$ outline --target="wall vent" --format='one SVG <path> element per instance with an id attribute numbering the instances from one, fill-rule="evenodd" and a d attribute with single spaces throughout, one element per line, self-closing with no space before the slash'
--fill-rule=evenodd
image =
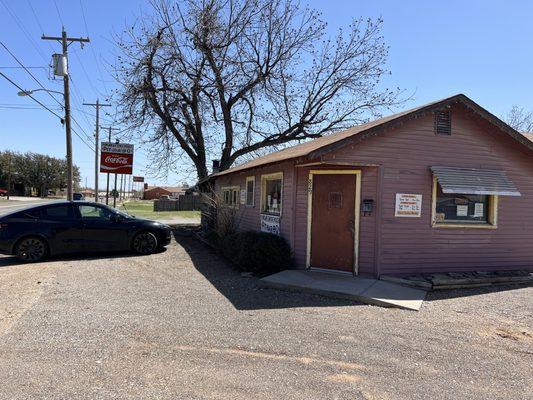
<path id="1" fill-rule="evenodd" d="M 435 111 L 435 134 L 442 135 L 451 135 L 451 113 L 448 109 L 443 111 Z"/>

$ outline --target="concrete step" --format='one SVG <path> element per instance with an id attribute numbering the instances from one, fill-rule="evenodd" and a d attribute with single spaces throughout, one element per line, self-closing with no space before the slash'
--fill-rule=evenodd
<path id="1" fill-rule="evenodd" d="M 426 291 L 403 286 L 393 283 L 370 278 L 361 278 L 333 273 L 303 270 L 287 270 L 262 278 L 259 283 L 264 287 L 287 290 L 293 290 L 317 294 L 330 297 L 356 300 L 363 303 L 389 307 L 395 307 L 412 310 L 419 310 L 426 296 Z"/>

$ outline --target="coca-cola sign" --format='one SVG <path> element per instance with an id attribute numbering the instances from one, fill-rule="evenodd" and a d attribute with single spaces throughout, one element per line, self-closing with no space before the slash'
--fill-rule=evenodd
<path id="1" fill-rule="evenodd" d="M 133 170 L 133 159 L 134 147 L 132 144 L 120 143 L 111 143 L 105 142 L 101 144 L 100 172 L 106 173 L 127 174 L 132 174 Z"/>

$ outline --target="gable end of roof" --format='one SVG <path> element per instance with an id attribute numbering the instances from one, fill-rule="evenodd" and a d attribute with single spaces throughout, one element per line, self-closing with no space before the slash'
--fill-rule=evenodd
<path id="1" fill-rule="evenodd" d="M 398 126 L 432 112 L 457 104 L 462 104 L 468 109 L 495 126 L 529 149 L 533 151 L 533 142 L 500 119 L 463 94 L 459 94 L 405 111 L 382 118 L 313 140 L 271 153 L 235 167 L 210 175 L 206 180 L 229 174 L 275 163 L 303 157 L 316 158 L 345 146 L 351 138 L 356 136 L 362 140 L 368 137 Z"/>

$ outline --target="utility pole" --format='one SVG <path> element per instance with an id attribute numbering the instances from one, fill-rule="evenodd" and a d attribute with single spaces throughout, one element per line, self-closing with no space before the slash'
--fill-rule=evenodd
<path id="1" fill-rule="evenodd" d="M 122 174 L 121 173 L 120 190 L 119 200 L 123 200 L 124 193 L 123 189 L 124 175 Z"/>
<path id="2" fill-rule="evenodd" d="M 111 174 L 107 173 L 106 193 L 106 205 L 109 205 L 109 181 L 110 175 Z M 117 128 L 112 128 L 111 126 L 107 127 L 102 126 L 101 128 L 104 129 L 108 129 L 108 141 L 110 144 L 111 140 L 112 130 L 120 130 Z"/>
<path id="3" fill-rule="evenodd" d="M 64 95 L 65 117 L 66 141 L 67 176 L 67 200 L 72 201 L 73 199 L 73 170 L 72 147 L 71 127 L 70 108 L 69 76 L 68 71 L 68 46 L 74 42 L 79 42 L 83 47 L 83 43 L 90 42 L 89 38 L 69 38 L 63 26 L 61 37 L 51 37 L 43 35 L 40 39 L 45 40 L 52 40 L 60 42 L 62 46 L 62 53 L 65 68 L 62 75 L 64 83 Z"/>
<path id="4" fill-rule="evenodd" d="M 12 161 L 12 155 L 10 151 L 8 154 L 8 168 L 7 187 L 7 200 L 10 200 L 11 187 L 11 183 L 12 165 L 11 167 Z"/>
<path id="5" fill-rule="evenodd" d="M 112 105 L 108 104 L 104 104 L 99 102 L 98 98 L 95 103 L 83 103 L 83 105 L 95 107 L 96 111 L 96 117 L 95 140 L 95 202 L 98 202 L 98 197 L 99 187 L 98 183 L 99 173 L 99 116 L 99 111 L 100 107 L 108 107 Z"/>

